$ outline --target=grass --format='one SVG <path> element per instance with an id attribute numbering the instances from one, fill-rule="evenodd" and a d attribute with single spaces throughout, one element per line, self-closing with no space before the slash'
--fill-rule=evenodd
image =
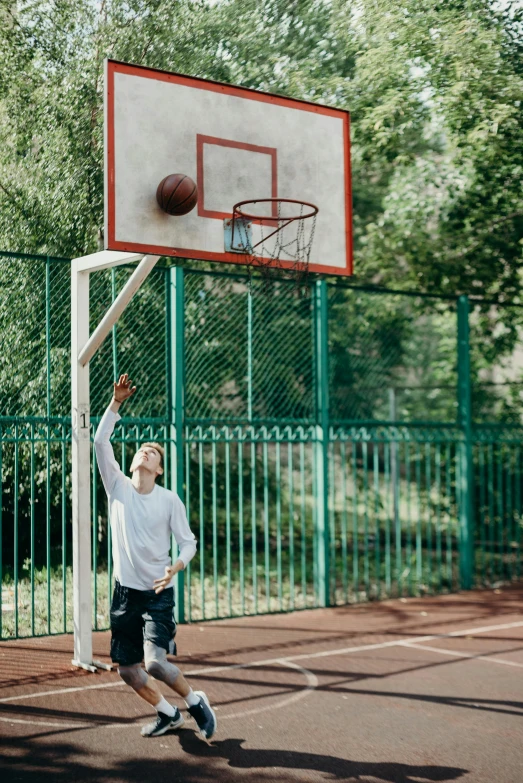
<path id="1" fill-rule="evenodd" d="M 271 568 L 267 577 L 263 565 L 259 565 L 256 574 L 257 590 L 253 590 L 253 573 L 251 567 L 245 567 L 243 589 L 236 568 L 229 577 L 220 571 L 216 583 L 212 576 L 205 575 L 202 584 L 196 566 L 185 577 L 185 602 L 186 620 L 191 621 L 286 611 L 316 607 L 320 605 L 317 587 L 317 574 L 310 564 L 304 584 L 298 567 L 295 571 L 294 584 L 289 580 L 288 567 L 284 562 L 280 581 L 277 569 Z M 359 552 L 358 570 L 356 580 L 352 552 L 344 571 L 340 553 L 336 551 L 330 593 L 337 605 L 401 596 L 446 593 L 459 589 L 459 564 L 457 551 L 452 551 L 451 563 L 439 570 L 434 559 L 430 562 L 424 549 L 422 562 L 418 567 L 413 553 L 410 564 L 406 563 L 404 551 L 400 574 L 395 571 L 393 556 L 390 570 L 386 569 L 383 553 L 378 565 L 372 548 L 368 553 L 367 569 L 363 552 Z M 1 639 L 73 632 L 73 589 L 72 570 L 69 566 L 64 574 L 59 567 L 48 572 L 45 568 L 34 570 L 34 592 L 29 574 L 25 570 L 16 587 L 10 575 L 5 575 L 2 587 Z M 519 576 L 518 569 L 502 555 L 489 555 L 487 568 L 480 548 L 476 553 L 476 585 L 496 586 Z M 100 569 L 96 575 L 96 603 L 94 575 L 92 582 L 93 610 L 93 629 L 102 630 L 109 628 L 110 588 L 107 570 Z"/>

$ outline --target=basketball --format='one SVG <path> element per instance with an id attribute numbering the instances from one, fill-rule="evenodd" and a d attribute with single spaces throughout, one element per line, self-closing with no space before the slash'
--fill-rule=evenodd
<path id="1" fill-rule="evenodd" d="M 198 193 L 196 184 L 191 178 L 184 174 L 176 173 L 167 176 L 161 181 L 157 188 L 156 197 L 158 204 L 162 210 L 171 215 L 178 216 L 184 215 L 191 211 L 197 203 Z"/>

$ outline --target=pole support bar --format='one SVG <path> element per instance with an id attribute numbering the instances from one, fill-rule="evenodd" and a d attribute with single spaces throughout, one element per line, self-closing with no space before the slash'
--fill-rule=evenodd
<path id="1" fill-rule="evenodd" d="M 156 264 L 160 257 L 158 256 L 144 256 L 141 261 L 118 296 L 104 316 L 78 356 L 78 361 L 82 367 L 90 361 L 109 333 L 135 294 L 139 289 Z"/>

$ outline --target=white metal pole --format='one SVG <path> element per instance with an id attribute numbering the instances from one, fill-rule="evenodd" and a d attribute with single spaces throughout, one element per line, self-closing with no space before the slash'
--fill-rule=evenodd
<path id="1" fill-rule="evenodd" d="M 145 256 L 141 261 L 118 296 L 102 319 L 90 338 L 82 344 L 78 356 L 78 362 L 83 366 L 87 365 L 111 330 L 114 325 L 157 262 L 160 256 Z"/>
<path id="2" fill-rule="evenodd" d="M 90 416 L 89 362 L 158 260 L 160 256 L 147 256 L 143 258 L 131 277 L 90 338 L 89 333 L 89 272 L 124 263 L 132 258 L 129 254 L 103 252 L 73 260 L 71 266 L 71 369 L 72 391 L 72 512 L 73 534 L 73 601 L 74 653 L 73 664 L 93 672 L 100 668 L 111 668 L 92 659 L 91 532 L 91 500 L 90 496 L 91 474 Z"/>
<path id="3" fill-rule="evenodd" d="M 125 263 L 131 255 L 105 252 L 73 260 L 71 266 L 71 369 L 72 391 L 72 489 L 74 653 L 73 664 L 93 672 L 100 668 L 112 668 L 92 659 L 91 538 L 91 507 L 90 488 L 91 480 L 89 362 L 157 262 L 160 256 L 147 256 L 143 258 L 125 286 L 90 338 L 89 335 L 89 272 Z"/>
<path id="4" fill-rule="evenodd" d="M 72 389 L 72 514 L 73 536 L 73 584 L 74 652 L 73 664 L 94 672 L 97 670 L 92 662 L 92 627 L 90 481 L 91 460 L 90 449 L 89 370 L 89 365 L 82 366 L 78 360 L 79 349 L 84 346 L 89 337 L 89 272 L 78 272 L 78 261 L 73 259 L 71 267 L 71 363 Z"/>

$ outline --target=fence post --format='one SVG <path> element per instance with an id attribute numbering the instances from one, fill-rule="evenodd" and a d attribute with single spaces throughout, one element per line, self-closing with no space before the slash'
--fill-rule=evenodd
<path id="1" fill-rule="evenodd" d="M 459 527 L 460 537 L 459 544 L 460 586 L 464 589 L 471 589 L 473 584 L 474 552 L 473 484 L 472 423 L 470 363 L 469 326 L 469 301 L 467 295 L 461 295 L 458 299 L 457 313 L 458 319 L 458 423 L 462 430 L 462 439 L 459 451 L 459 496 L 460 500 L 459 515 Z"/>
<path id="2" fill-rule="evenodd" d="M 52 410 L 51 403 L 51 280 L 50 257 L 46 256 L 46 325 L 45 329 L 46 337 L 46 393 L 47 403 L 46 407 L 47 425 L 46 450 L 46 567 L 47 611 L 47 633 L 51 634 L 51 423 L 50 419 Z M 32 558 L 31 567 L 35 566 Z"/>
<path id="3" fill-rule="evenodd" d="M 329 468 L 329 394 L 328 371 L 328 307 L 327 284 L 325 280 L 318 280 L 315 286 L 315 323 L 317 416 L 316 431 L 317 436 L 316 449 L 316 493 L 317 515 L 319 599 L 321 606 L 329 606 L 331 601 L 329 551 L 330 553 L 329 508 L 329 488 L 328 484 Z"/>
<path id="4" fill-rule="evenodd" d="M 253 298 L 252 289 L 249 285 L 247 293 L 247 380 L 247 415 L 249 424 L 252 424 L 253 409 L 252 405 L 253 401 Z"/>
<path id="5" fill-rule="evenodd" d="M 177 494 L 184 503 L 184 459 L 183 438 L 184 416 L 185 365 L 184 312 L 185 301 L 184 292 L 184 267 L 176 267 L 169 270 L 171 290 L 170 302 L 169 325 L 171 380 L 171 408 L 169 412 L 170 432 L 170 479 L 171 487 Z M 184 570 L 177 573 L 176 608 L 176 621 L 180 623 L 185 622 Z"/>
<path id="6" fill-rule="evenodd" d="M 51 326 L 51 289 L 50 266 L 50 257 L 46 256 L 46 327 L 45 331 L 46 335 L 46 396 L 47 400 L 46 411 L 46 415 L 48 419 L 51 417 Z M 49 464 L 47 468 L 49 471 Z"/>

